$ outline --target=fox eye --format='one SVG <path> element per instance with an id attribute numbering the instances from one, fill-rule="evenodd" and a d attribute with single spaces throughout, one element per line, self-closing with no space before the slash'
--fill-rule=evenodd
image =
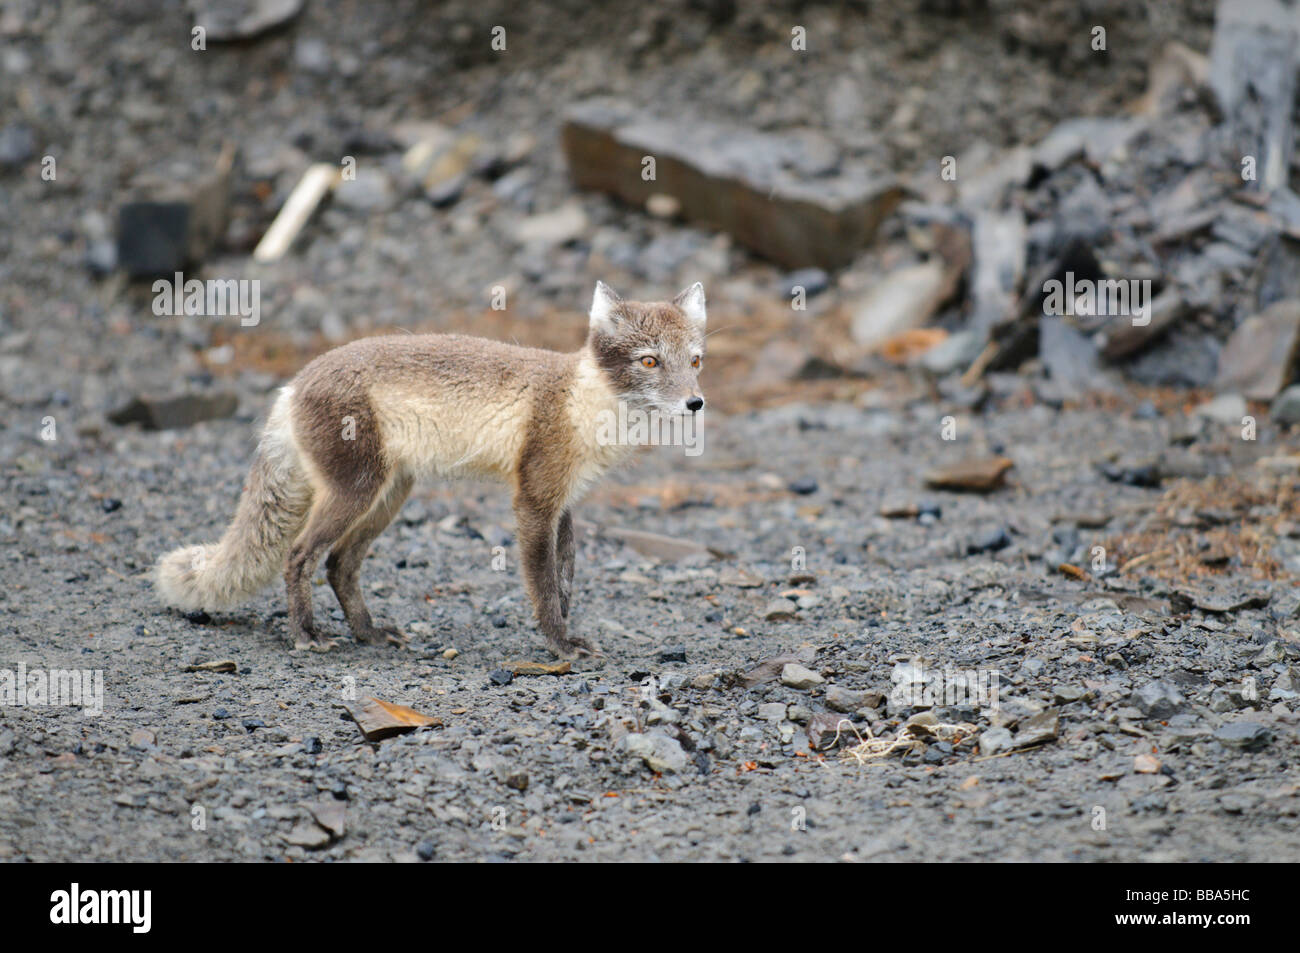
<path id="1" fill-rule="evenodd" d="M 640 358 L 640 363 L 647 368 L 655 368 L 659 363 L 656 357 L 647 355 Z"/>
<path id="2" fill-rule="evenodd" d="M 691 367 L 695 369 L 699 369 L 701 362 L 701 358 L 697 355 L 692 357 L 691 363 Z"/>

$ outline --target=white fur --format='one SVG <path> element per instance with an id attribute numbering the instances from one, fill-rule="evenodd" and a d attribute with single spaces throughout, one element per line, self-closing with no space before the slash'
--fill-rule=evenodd
<path id="1" fill-rule="evenodd" d="M 295 442 L 290 421 L 291 387 L 284 387 L 275 403 L 262 436 L 255 471 L 261 478 L 260 495 L 247 489 L 241 498 L 234 521 L 218 543 L 181 547 L 161 557 L 154 571 L 155 584 L 163 603 L 187 610 L 218 610 L 238 605 L 269 583 L 281 570 L 285 554 L 305 520 L 311 497 L 310 483 Z"/>
<path id="2" fill-rule="evenodd" d="M 686 316 L 690 320 L 702 330 L 707 322 L 705 295 L 701 282 L 696 282 L 676 297 L 675 302 Z"/>
<path id="3" fill-rule="evenodd" d="M 407 472 L 416 477 L 468 478 L 483 477 L 506 479 L 512 473 L 526 437 L 526 422 L 529 410 L 526 400 L 503 392 L 498 399 L 465 400 L 452 406 L 440 395 L 416 389 L 397 390 L 387 387 L 380 393 L 372 393 L 371 398 L 385 453 L 393 470 Z"/>
<path id="4" fill-rule="evenodd" d="M 612 333 L 614 328 L 612 314 L 620 299 L 618 295 L 602 282 L 598 281 L 595 288 L 590 314 L 590 327 L 606 333 Z"/>

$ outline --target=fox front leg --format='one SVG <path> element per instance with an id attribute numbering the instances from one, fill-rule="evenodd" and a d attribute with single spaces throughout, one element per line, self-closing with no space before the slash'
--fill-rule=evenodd
<path id="1" fill-rule="evenodd" d="M 545 637 L 547 648 L 557 657 L 569 659 L 595 651 L 587 641 L 568 635 L 561 593 L 558 543 L 559 517 L 518 502 L 516 509 L 523 572 L 526 587 L 533 604 L 539 627 Z"/>
<path id="2" fill-rule="evenodd" d="M 561 615 L 565 620 L 569 618 L 575 559 L 575 544 L 571 513 L 567 510 L 560 516 L 556 536 L 557 562 L 557 576 L 560 598 Z"/>

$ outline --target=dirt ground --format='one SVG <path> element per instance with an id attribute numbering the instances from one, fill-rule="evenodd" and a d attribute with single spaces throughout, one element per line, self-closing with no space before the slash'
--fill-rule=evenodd
<path id="1" fill-rule="evenodd" d="M 17 3 L 0 18 L 0 125 L 22 120 L 37 138 L 29 161 L 0 175 L 0 672 L 75 668 L 102 674 L 104 713 L 30 703 L 0 705 L 0 860 L 703 860 L 1294 861 L 1300 858 L 1300 619 L 1296 436 L 1261 420 L 1255 439 L 1192 413 L 1205 394 L 1130 388 L 1061 407 L 1038 398 L 1032 370 L 991 376 L 982 402 L 908 372 L 774 389 L 755 360 L 778 320 L 781 273 L 716 236 L 634 214 L 599 196 L 577 196 L 602 240 L 534 252 L 511 239 L 521 217 L 574 198 L 555 140 L 563 106 L 596 91 L 775 129 L 832 126 L 848 154 L 902 171 L 974 144 L 1031 141 L 1064 117 L 1112 110 L 1142 90 L 1148 53 L 1167 34 L 1206 49 L 1213 5 L 1101 5 L 1116 55 L 1102 66 L 1060 38 L 1091 21 L 1072 4 L 960 8 L 918 3 L 808 6 L 810 57 L 791 67 L 783 5 L 747 4 L 720 26 L 707 5 L 557 5 L 543 18 L 497 3 L 428 5 L 310 2 L 291 29 L 245 44 L 192 53 L 183 4 Z M 548 661 L 522 591 L 506 491 L 473 484 L 423 486 L 375 547 L 362 576 L 372 611 L 410 636 L 409 650 L 342 643 L 332 654 L 291 653 L 278 586 L 235 613 L 194 618 L 159 608 L 145 573 L 163 550 L 215 538 L 230 516 L 273 390 L 312 353 L 335 341 L 386 328 L 453 328 L 554 346 L 575 346 L 596 277 L 634 295 L 663 296 L 698 278 L 708 287 L 712 328 L 704 454 L 648 449 L 582 505 L 574 613 L 605 653 L 561 675 L 502 675 L 515 661 Z M 264 321 L 252 330 L 151 313 L 149 287 L 87 268 L 133 173 L 163 161 L 207 162 L 230 139 L 243 152 L 235 225 L 202 274 L 260 278 Z M 449 210 L 406 199 L 378 209 L 326 207 L 289 259 L 254 267 L 247 251 L 309 159 L 335 160 L 345 148 L 388 170 L 397 154 L 374 141 L 398 120 L 438 117 L 496 142 L 521 131 L 536 139 L 514 195 L 476 181 Z M 236 392 L 235 416 L 159 433 L 105 419 L 133 393 Z M 997 673 L 998 700 L 917 702 L 891 694 L 917 660 L 930 672 Z M 344 707 L 369 696 L 418 709 L 440 725 L 367 743 Z M 1004 485 L 985 495 L 926 487 L 929 471 L 990 454 L 1013 461 Z M 619 527 L 663 534 L 708 548 L 683 560 L 649 558 L 620 540 Z M 499 15 L 512 37 L 508 66 L 477 42 Z M 746 688 L 755 665 L 789 654 L 812 675 L 789 670 Z M 319 618 L 344 635 L 341 616 L 322 577 L 314 587 Z M 503 280 L 514 290 L 506 315 L 488 312 L 484 289 Z M 843 717 L 842 745 L 818 751 L 811 739 Z M 907 747 L 877 758 L 860 740 L 902 738 Z M 54 183 L 35 174 L 44 153 L 59 158 Z M 236 671 L 190 669 L 230 659 Z"/>

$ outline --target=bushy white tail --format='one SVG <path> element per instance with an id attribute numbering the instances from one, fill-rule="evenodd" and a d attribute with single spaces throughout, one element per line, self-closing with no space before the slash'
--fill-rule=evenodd
<path id="1" fill-rule="evenodd" d="M 226 609 L 241 604 L 271 582 L 282 569 L 286 553 L 305 521 L 313 494 L 291 438 L 288 417 L 288 399 L 291 392 L 286 388 L 277 402 L 269 420 L 233 520 L 218 543 L 182 547 L 162 556 L 155 569 L 153 580 L 162 603 L 189 611 Z"/>

